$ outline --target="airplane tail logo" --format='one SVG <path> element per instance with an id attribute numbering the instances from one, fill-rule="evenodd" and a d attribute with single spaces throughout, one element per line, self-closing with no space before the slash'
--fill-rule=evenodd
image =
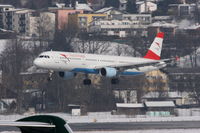
<path id="1" fill-rule="evenodd" d="M 161 53 L 163 40 L 164 36 L 164 33 L 163 32 L 159 32 L 158 34 L 157 32 L 157 35 L 150 47 L 147 53 L 144 57 L 144 58 L 156 60 L 160 60 Z"/>

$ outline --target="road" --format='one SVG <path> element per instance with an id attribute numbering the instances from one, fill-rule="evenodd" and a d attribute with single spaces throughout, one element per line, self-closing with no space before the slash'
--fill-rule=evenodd
<path id="1" fill-rule="evenodd" d="M 118 123 L 120 122 L 112 123 L 82 123 L 70 124 L 70 127 L 75 131 L 90 131 L 110 130 L 114 131 L 125 130 L 134 130 L 145 129 L 143 130 L 152 129 L 189 129 L 200 128 L 200 121 L 185 121 L 173 122 L 169 121 L 171 122 L 128 122 Z"/>
<path id="2" fill-rule="evenodd" d="M 200 129 L 200 121 L 182 121 L 174 122 L 168 121 L 170 122 L 128 122 L 104 123 L 77 123 L 69 124 L 73 131 L 110 131 L 117 131 L 134 130 L 139 130 L 160 129 Z M 0 127 L 0 132 L 3 131 L 20 131 L 16 128 L 12 127 Z"/>

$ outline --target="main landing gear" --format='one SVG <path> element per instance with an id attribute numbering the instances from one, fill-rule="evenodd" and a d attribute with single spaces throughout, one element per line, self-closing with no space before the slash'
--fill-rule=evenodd
<path id="1" fill-rule="evenodd" d="M 83 80 L 83 84 L 86 85 L 91 85 L 91 78 L 90 80 L 86 74 L 86 79 Z M 111 80 L 111 84 L 119 84 L 120 81 L 119 78 L 112 78 Z"/>
<path id="2" fill-rule="evenodd" d="M 91 85 L 91 79 L 87 79 L 89 78 L 85 79 L 84 78 L 83 83 L 85 85 Z"/>
<path id="3" fill-rule="evenodd" d="M 88 78 L 88 74 L 85 74 L 85 78 L 86 77 L 83 81 L 83 84 L 86 85 L 91 85 L 91 79 Z"/>

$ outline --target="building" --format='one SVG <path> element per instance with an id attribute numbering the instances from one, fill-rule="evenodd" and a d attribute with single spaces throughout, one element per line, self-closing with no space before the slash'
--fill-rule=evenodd
<path id="1" fill-rule="evenodd" d="M 136 3 L 138 11 L 138 13 L 150 13 L 157 10 L 157 4 L 154 3 L 149 1 L 140 1 L 136 2 Z"/>
<path id="2" fill-rule="evenodd" d="M 197 39 L 200 37 L 200 25 L 198 24 L 194 24 L 196 25 L 192 25 L 188 27 L 184 27 L 186 28 L 182 29 L 182 32 L 186 33 L 188 37 L 192 38 Z"/>
<path id="3" fill-rule="evenodd" d="M 11 9 L 13 10 L 8 10 L 3 12 L 2 16 L 3 20 L 2 18 L 3 25 L 3 29 L 9 30 L 13 30 L 13 20 L 14 14 L 15 12 L 21 10 L 19 9 Z"/>
<path id="4" fill-rule="evenodd" d="M 168 116 L 173 115 L 175 114 L 175 110 L 174 110 L 176 106 L 175 105 L 173 101 L 145 101 L 144 104 L 147 110 L 145 111 L 147 111 L 146 114 L 150 116 Z"/>
<path id="5" fill-rule="evenodd" d="M 54 38 L 55 28 L 56 27 L 55 20 L 56 16 L 55 13 L 47 12 L 35 12 L 37 13 L 33 13 L 29 18 L 28 25 L 28 31 L 26 33 L 27 36 L 37 37 L 41 37 L 41 38 L 45 39 L 49 40 L 48 39 L 52 40 Z"/>
<path id="6" fill-rule="evenodd" d="M 4 102 L 1 100 L 0 101 L 0 113 L 5 113 L 7 111 L 8 105 Z"/>
<path id="7" fill-rule="evenodd" d="M 85 3 L 79 3 L 77 0 L 75 4 L 75 9 L 78 10 L 83 10 L 85 14 L 86 13 L 90 13 L 93 12 L 93 8 L 92 10 L 89 5 Z"/>
<path id="8" fill-rule="evenodd" d="M 170 4 L 169 7 L 170 7 L 168 11 L 170 15 L 174 15 L 174 16 L 183 18 L 186 17 L 194 17 L 194 16 L 196 9 L 196 4 Z"/>
<path id="9" fill-rule="evenodd" d="M 55 31 L 55 13 L 47 12 L 36 12 L 35 10 L 25 9 L 11 9 L 13 10 L 8 10 L 3 12 L 2 14 L 3 18 L 3 29 L 10 30 L 8 31 L 12 32 L 16 34 L 19 34 L 24 36 L 37 37 L 41 36 L 42 30 L 45 35 L 43 34 L 44 35 L 43 38 L 48 39 L 53 39 Z M 44 31 L 45 29 L 45 33 Z"/>
<path id="10" fill-rule="evenodd" d="M 12 29 L 10 29 L 20 34 L 24 34 L 24 35 L 28 33 L 29 22 L 27 21 L 29 21 L 29 17 L 31 16 L 34 11 L 35 10 L 31 10 L 27 9 L 28 10 L 21 10 L 14 12 L 13 18 L 12 21 Z"/>
<path id="11" fill-rule="evenodd" d="M 4 29 L 16 32 L 16 33 L 23 34 L 25 35 L 28 30 L 28 25 L 29 25 L 28 21 L 30 16 L 31 16 L 34 11 L 35 10 L 25 9 L 11 9 L 13 10 L 8 10 L 3 12 L 3 29 Z"/>
<path id="12" fill-rule="evenodd" d="M 126 0 L 119 0 L 119 10 L 124 11 L 126 10 L 127 4 L 128 1 Z"/>
<path id="13" fill-rule="evenodd" d="M 165 34 L 165 40 L 171 39 L 171 38 L 175 36 L 176 31 L 178 27 L 176 24 L 164 22 L 157 22 L 150 24 L 147 29 L 148 33 L 148 37 L 153 38 L 155 37 L 158 32 L 164 32 Z"/>
<path id="14" fill-rule="evenodd" d="M 122 88 L 124 89 L 117 89 L 113 90 L 113 95 L 114 93 L 115 97 L 124 101 L 124 103 L 135 103 L 137 100 L 137 91 L 134 89 L 128 88 L 130 89 L 126 89 Z"/>
<path id="15" fill-rule="evenodd" d="M 117 113 L 118 114 L 134 115 L 135 116 L 140 115 L 138 116 L 144 115 L 154 117 L 156 116 L 157 117 L 159 116 L 164 117 L 172 115 L 175 115 L 175 108 L 176 106 L 173 101 L 145 101 L 142 103 L 116 103 Z"/>
<path id="16" fill-rule="evenodd" d="M 117 113 L 117 114 L 121 115 L 119 114 L 134 115 L 145 115 L 146 110 L 143 103 L 116 103 Z"/>
<path id="17" fill-rule="evenodd" d="M 139 21 L 123 20 L 96 20 L 98 21 L 93 21 L 90 26 L 89 31 L 93 33 L 104 35 L 111 36 L 117 36 L 122 38 L 124 37 L 128 37 L 134 35 L 140 35 L 145 36 L 146 34 L 145 26 L 143 26 L 139 25 Z"/>
<path id="18" fill-rule="evenodd" d="M 113 7 L 107 7 L 103 8 L 99 10 L 98 10 L 94 13 L 103 14 L 107 14 L 109 19 L 113 19 L 113 16 L 120 15 L 120 14 L 124 14 L 123 11 L 121 11 Z"/>
<path id="19" fill-rule="evenodd" d="M 169 67 L 168 71 L 169 73 L 168 78 L 169 76 L 169 81 L 170 89 L 174 91 L 179 91 L 183 92 L 184 91 L 191 92 L 195 89 L 193 88 L 199 88 L 200 86 L 199 77 L 200 79 L 200 69 L 198 68 L 172 68 L 170 69 Z"/>
<path id="20" fill-rule="evenodd" d="M 98 20 L 98 21 L 101 20 L 107 19 L 108 15 L 106 14 L 70 14 L 69 17 L 69 25 L 74 25 L 78 27 L 79 29 L 88 31 L 89 27 L 90 26 L 91 22 Z"/>
<path id="21" fill-rule="evenodd" d="M 177 105 L 182 105 L 186 104 L 185 101 L 185 97 L 186 95 L 187 94 L 176 91 L 172 92 L 173 91 L 167 91 L 164 93 L 166 94 L 161 97 L 160 96 L 160 92 L 158 91 L 152 91 L 147 93 L 142 97 L 142 101 L 160 101 L 158 100 L 167 101 L 175 101 L 173 102 Z"/>
<path id="22" fill-rule="evenodd" d="M 155 22 L 162 22 L 163 21 L 168 23 L 172 23 L 173 19 L 173 17 L 171 16 L 154 16 L 152 19 L 153 24 Z"/>
<path id="23" fill-rule="evenodd" d="M 105 4 L 105 0 L 87 0 L 87 2 L 91 7 L 93 10 L 98 10 L 102 8 Z"/>
<path id="24" fill-rule="evenodd" d="M 148 25 L 152 23 L 152 18 L 151 14 L 119 14 L 117 15 L 113 15 L 114 20 L 115 19 L 124 20 L 139 21 L 139 24 L 142 25 Z"/>
<path id="25" fill-rule="evenodd" d="M 15 8 L 11 5 L 0 5 L 0 28 L 4 28 L 3 25 L 3 12 L 14 9 Z"/>
<path id="26" fill-rule="evenodd" d="M 77 10 L 73 8 L 66 8 L 68 7 L 60 8 L 55 8 L 51 7 L 48 9 L 50 12 L 54 12 L 56 15 L 56 21 L 55 19 L 56 23 L 55 21 L 56 25 L 56 29 L 60 30 L 64 30 L 63 29 L 67 28 L 68 24 L 68 20 L 69 14 L 78 14 L 83 13 L 83 10 Z"/>

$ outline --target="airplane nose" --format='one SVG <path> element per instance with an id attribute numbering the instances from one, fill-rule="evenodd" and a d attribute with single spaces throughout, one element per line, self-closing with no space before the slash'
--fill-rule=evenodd
<path id="1" fill-rule="evenodd" d="M 41 64 L 39 59 L 35 59 L 33 62 L 34 65 L 38 67 L 39 65 L 40 67 L 40 63 Z"/>

